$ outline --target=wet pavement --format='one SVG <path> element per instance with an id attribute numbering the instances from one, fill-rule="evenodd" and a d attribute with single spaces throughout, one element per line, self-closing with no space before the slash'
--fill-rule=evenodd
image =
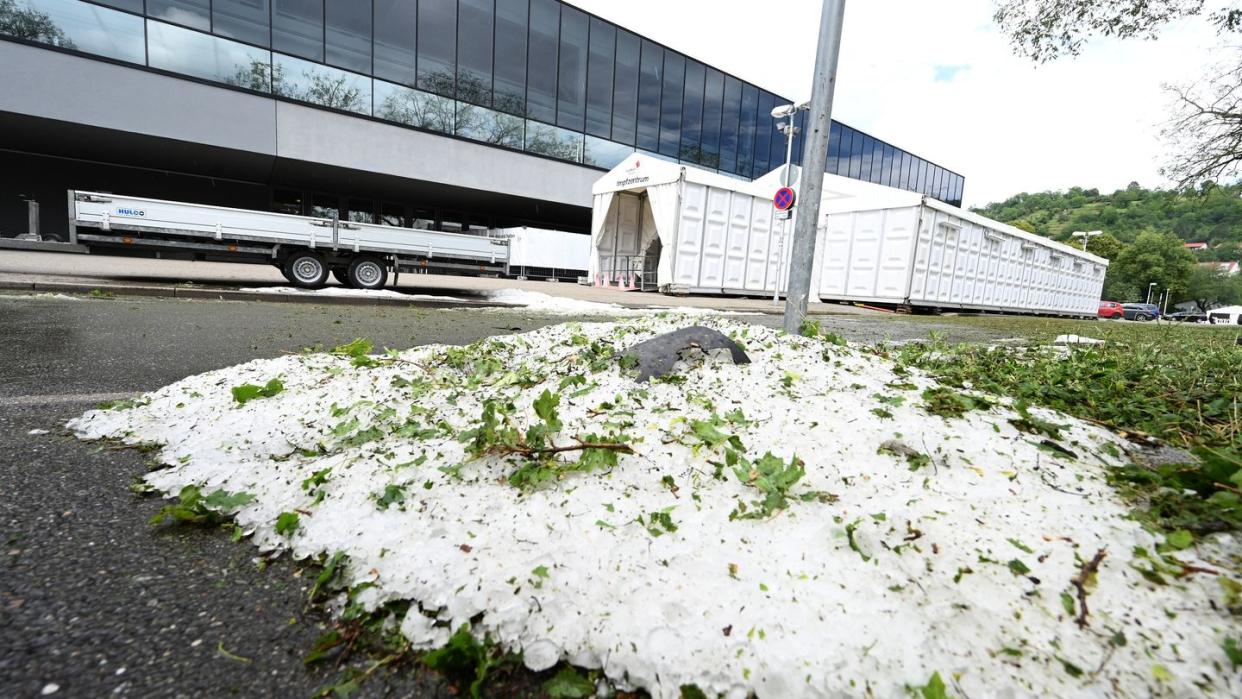
<path id="1" fill-rule="evenodd" d="M 0 582 L 0 694 L 19 697 L 52 696 L 310 696 L 331 677 L 330 669 L 307 670 L 301 658 L 326 626 L 326 618 L 305 604 L 313 572 L 284 558 L 261 570 L 251 544 L 231 542 L 223 530 L 192 527 L 150 527 L 147 522 L 162 502 L 132 494 L 127 487 L 148 468 L 141 453 L 79 442 L 64 432 L 63 423 L 105 399 L 152 390 L 189 375 L 309 347 L 330 347 L 366 336 L 378 347 L 404 347 L 428 343 L 465 343 L 493 334 L 527 331 L 574 318 L 509 310 L 439 310 L 125 298 L 101 299 L 0 295 L 0 535 L 4 541 Z M 819 317 L 822 328 L 862 341 L 898 341 L 943 332 L 952 340 L 987 341 L 1006 336 L 985 322 L 877 315 Z M 364 686 L 360 696 L 448 696 L 445 686 L 420 672 L 381 677 Z M 779 316 L 737 316 L 738 320 L 779 326 Z"/>

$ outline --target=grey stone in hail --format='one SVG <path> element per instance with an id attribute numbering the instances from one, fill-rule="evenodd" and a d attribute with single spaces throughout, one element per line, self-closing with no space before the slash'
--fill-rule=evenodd
<path id="1" fill-rule="evenodd" d="M 618 353 L 618 357 L 632 355 L 637 358 L 638 382 L 645 382 L 654 377 L 662 376 L 668 373 L 687 351 L 696 350 L 708 353 L 714 350 L 728 350 L 734 364 L 749 364 L 750 359 L 738 344 L 717 330 L 701 326 L 692 326 L 658 336 L 633 346 Z"/>

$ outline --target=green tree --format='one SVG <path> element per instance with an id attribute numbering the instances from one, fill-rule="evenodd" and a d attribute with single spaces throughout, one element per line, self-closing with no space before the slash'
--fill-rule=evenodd
<path id="1" fill-rule="evenodd" d="M 1100 257 L 1110 260 L 1117 260 L 1125 246 L 1114 236 L 1108 233 L 1102 233 L 1101 235 L 1095 236 L 1088 239 L 1087 244 L 1087 251 Z"/>
<path id="2" fill-rule="evenodd" d="M 1170 289 L 1173 297 L 1184 297 L 1188 289 L 1188 279 L 1195 266 L 1194 256 L 1185 248 L 1183 242 L 1173 234 L 1148 231 L 1139 235 L 1135 242 L 1122 250 L 1118 257 L 1110 266 L 1106 282 L 1107 289 L 1110 276 L 1114 285 L 1109 290 L 1115 292 L 1114 298 L 1120 300 L 1141 301 L 1145 299 L 1148 285 L 1155 282 L 1157 290 Z"/>
<path id="3" fill-rule="evenodd" d="M 1154 39 L 1170 21 L 1206 15 L 1222 37 L 1242 30 L 1242 10 L 1236 1 L 1214 1 L 1210 11 L 1206 0 L 1000 0 L 994 18 L 1017 52 L 1041 63 L 1078 54 L 1091 37 Z M 1242 67 L 1237 48 L 1218 65 L 1202 72 L 1206 77 L 1196 83 L 1166 87 L 1174 99 L 1174 109 L 1162 133 L 1172 153 L 1161 173 L 1175 180 L 1183 189 L 1197 188 L 1206 183 L 1236 176 L 1242 171 Z"/>
<path id="4" fill-rule="evenodd" d="M 1192 269 L 1187 279 L 1187 288 L 1184 294 L 1173 296 L 1183 301 L 1193 301 L 1198 307 L 1200 311 L 1205 313 L 1212 308 L 1224 305 L 1231 305 L 1242 302 L 1242 275 L 1229 275 L 1214 265 L 1208 264 L 1197 264 Z"/>
<path id="5" fill-rule="evenodd" d="M 1039 234 L 1039 232 L 1035 225 L 1025 219 L 1019 219 L 1009 222 L 1009 225 L 1032 234 Z"/>

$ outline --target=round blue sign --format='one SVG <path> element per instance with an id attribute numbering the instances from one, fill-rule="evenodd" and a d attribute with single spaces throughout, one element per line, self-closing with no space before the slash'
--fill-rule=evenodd
<path id="1" fill-rule="evenodd" d="M 781 187 L 775 194 L 773 200 L 775 208 L 780 211 L 786 211 L 792 208 L 795 202 L 796 197 L 793 189 L 788 187 Z"/>

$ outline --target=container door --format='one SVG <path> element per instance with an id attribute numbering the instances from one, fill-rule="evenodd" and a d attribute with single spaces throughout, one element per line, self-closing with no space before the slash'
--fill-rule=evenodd
<path id="1" fill-rule="evenodd" d="M 771 291 L 773 287 L 769 280 L 768 270 L 770 261 L 769 250 L 772 243 L 773 208 L 765 202 L 750 197 L 750 235 L 746 247 L 745 275 L 747 291 Z"/>
<path id="2" fill-rule="evenodd" d="M 699 280 L 697 286 L 704 289 L 721 290 L 725 287 L 724 278 L 730 208 L 731 193 L 727 190 L 711 187 L 707 187 L 706 192 L 702 246 L 702 261 Z"/>
<path id="3" fill-rule="evenodd" d="M 747 258 L 751 224 L 752 208 L 756 198 L 735 192 L 731 197 L 728 224 L 724 269 L 724 289 L 743 291 L 749 289 L 747 275 Z"/>
<path id="4" fill-rule="evenodd" d="M 680 219 L 677 238 L 676 258 L 673 273 L 673 283 L 692 288 L 699 287 L 700 273 L 704 251 L 704 234 L 707 200 L 707 186 L 685 181 L 679 215 Z"/>

